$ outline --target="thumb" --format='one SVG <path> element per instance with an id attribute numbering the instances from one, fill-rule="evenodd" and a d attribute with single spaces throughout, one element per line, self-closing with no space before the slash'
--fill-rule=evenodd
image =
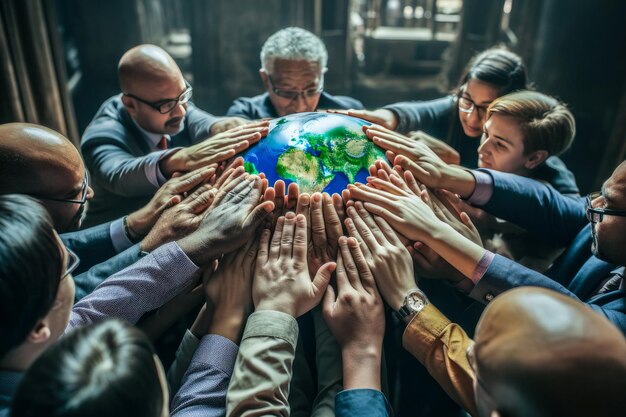
<path id="1" fill-rule="evenodd" d="M 314 293 L 316 297 L 321 297 L 324 292 L 328 288 L 330 281 L 332 272 L 336 269 L 336 262 L 328 262 L 320 267 L 312 281 L 312 285 Z"/>
<path id="2" fill-rule="evenodd" d="M 334 289 L 331 285 L 328 285 L 325 293 L 323 299 L 322 307 L 323 315 L 326 321 L 332 320 L 332 314 L 334 307 L 335 302 L 336 304 L 336 295 Z"/>
<path id="3" fill-rule="evenodd" d="M 257 228 L 263 221 L 267 216 L 270 213 L 274 210 L 274 201 L 265 201 L 255 207 L 252 212 L 248 215 L 244 221 L 243 228 Z"/>

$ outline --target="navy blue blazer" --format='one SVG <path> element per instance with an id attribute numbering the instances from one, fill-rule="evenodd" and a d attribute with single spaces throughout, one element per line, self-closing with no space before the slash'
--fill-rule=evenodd
<path id="1" fill-rule="evenodd" d="M 79 300 L 90 293 L 105 279 L 139 260 L 141 251 L 138 244 L 133 246 L 118 254 L 113 247 L 110 235 L 110 222 L 101 225 L 74 232 L 65 233 L 60 235 L 64 245 L 76 253 L 80 260 L 80 264 L 73 274 L 76 288 L 75 301 Z"/>
<path id="2" fill-rule="evenodd" d="M 234 116 L 246 118 L 252 120 L 267 118 L 276 118 L 278 115 L 269 97 L 268 92 L 252 97 L 241 97 L 235 100 L 226 113 L 227 116 Z M 334 96 L 322 91 L 316 110 L 327 109 L 364 109 L 363 105 L 360 101 L 350 97 L 344 96 Z"/>
<path id="3" fill-rule="evenodd" d="M 544 275 L 520 265 L 504 257 L 497 255 L 470 295 L 473 298 L 486 303 L 502 292 L 514 287 L 525 286 L 538 286 L 551 289 L 585 302 L 593 309 L 602 314 L 626 333 L 626 291 L 622 289 L 614 290 L 601 295 L 595 295 L 598 288 L 614 269 L 620 267 L 595 257 L 591 250 L 591 226 L 586 218 L 584 198 L 565 197 L 549 185 L 515 175 L 489 170 L 481 170 L 492 176 L 494 183 L 494 191 L 492 197 L 482 208 L 492 214 L 567 247 L 565 251 Z"/>

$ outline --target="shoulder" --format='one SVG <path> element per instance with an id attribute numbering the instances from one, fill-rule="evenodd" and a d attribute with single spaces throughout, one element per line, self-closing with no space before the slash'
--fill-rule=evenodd
<path id="1" fill-rule="evenodd" d="M 121 94 L 112 97 L 103 103 L 91 122 L 87 127 L 81 138 L 81 148 L 88 146 L 94 146 L 101 143 L 124 143 L 130 138 L 140 135 L 133 123 L 121 100 Z"/>
<path id="2" fill-rule="evenodd" d="M 239 116 L 251 119 L 258 119 L 268 117 L 274 117 L 273 113 L 274 113 L 273 107 L 269 98 L 268 92 L 252 97 L 240 97 L 233 101 L 231 106 L 226 113 L 227 116 Z"/>
<path id="3" fill-rule="evenodd" d="M 562 160 L 555 156 L 551 156 L 542 165 L 536 168 L 532 175 L 532 177 L 538 180 L 546 182 L 553 186 L 558 191 L 562 194 L 579 194 L 579 191 L 574 174 L 570 171 Z"/>
<path id="4" fill-rule="evenodd" d="M 322 92 L 318 105 L 318 109 L 330 109 L 334 108 L 339 109 L 363 109 L 364 107 L 362 103 L 358 100 L 354 98 L 347 96 L 334 96 L 326 92 Z"/>

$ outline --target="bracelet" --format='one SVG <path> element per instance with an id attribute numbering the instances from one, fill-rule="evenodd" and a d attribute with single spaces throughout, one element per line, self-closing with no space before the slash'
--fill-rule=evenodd
<path id="1" fill-rule="evenodd" d="M 127 216 L 123 216 L 123 229 L 125 234 L 129 241 L 133 243 L 137 243 L 140 239 L 132 236 L 138 236 L 138 234 L 133 230 L 132 229 L 128 223 Z"/>

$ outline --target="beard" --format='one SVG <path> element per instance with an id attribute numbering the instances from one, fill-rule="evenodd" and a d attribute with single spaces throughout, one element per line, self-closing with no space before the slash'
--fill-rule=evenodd
<path id="1" fill-rule="evenodd" d="M 169 119 L 165 124 L 165 132 L 171 136 L 173 136 L 183 131 L 185 126 L 183 117 L 177 117 L 175 118 Z"/>

